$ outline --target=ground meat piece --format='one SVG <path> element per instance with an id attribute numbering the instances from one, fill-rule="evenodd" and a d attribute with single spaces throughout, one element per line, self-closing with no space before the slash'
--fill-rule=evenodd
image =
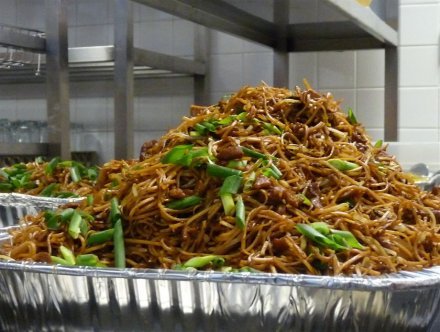
<path id="1" fill-rule="evenodd" d="M 229 137 L 222 139 L 222 141 L 218 144 L 217 149 L 217 158 L 221 160 L 229 160 L 238 159 L 242 158 L 244 154 L 241 149 L 240 147 L 233 138 Z"/>
<path id="2" fill-rule="evenodd" d="M 157 144 L 157 142 L 156 140 L 152 140 L 144 143 L 141 148 L 139 160 L 142 161 L 146 159 L 150 156 L 152 155 L 151 149 Z"/>
<path id="3" fill-rule="evenodd" d="M 286 237 L 281 237 L 283 238 L 276 238 L 272 239 L 273 249 L 275 253 L 280 254 L 281 254 L 286 251 L 290 248 L 287 240 Z"/>
<path id="4" fill-rule="evenodd" d="M 273 186 L 272 188 L 268 189 L 267 193 L 268 193 L 267 197 L 268 199 L 268 203 L 273 205 L 282 203 L 282 200 L 284 196 L 285 188 L 280 186 Z"/>
<path id="5" fill-rule="evenodd" d="M 255 180 L 254 185 L 253 183 L 253 188 L 258 190 L 261 189 L 267 189 L 271 187 L 272 185 L 272 184 L 269 178 L 265 176 L 261 175 L 259 175 Z"/>
<path id="6" fill-rule="evenodd" d="M 361 134 L 355 131 L 354 131 L 352 135 L 352 139 L 354 142 L 356 147 L 359 151 L 364 152 L 368 149 L 366 138 Z"/>
<path id="7" fill-rule="evenodd" d="M 186 193 L 180 188 L 172 188 L 169 192 L 169 197 L 175 199 L 181 199 L 185 197 L 186 197 Z"/>
<path id="8" fill-rule="evenodd" d="M 320 185 L 316 182 L 312 182 L 308 187 L 307 193 L 306 196 L 309 197 L 315 207 L 320 208 L 323 206 L 320 198 L 321 196 L 321 192 L 319 186 Z"/>
<path id="9" fill-rule="evenodd" d="M 295 208 L 298 207 L 302 200 L 297 194 L 288 190 L 285 190 L 284 194 L 284 198 L 287 204 L 288 204 Z"/>

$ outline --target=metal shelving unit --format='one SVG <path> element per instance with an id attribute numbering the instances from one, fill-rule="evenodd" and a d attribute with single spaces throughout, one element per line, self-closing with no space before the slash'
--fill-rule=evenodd
<path id="1" fill-rule="evenodd" d="M 56 129 L 49 132 L 49 144 L 0 144 L 0 153 L 6 156 L 17 155 L 17 150 L 22 155 L 58 155 L 65 159 L 71 159 L 70 142 L 69 88 L 69 81 L 113 79 L 115 85 L 114 94 L 115 105 L 114 110 L 116 120 L 114 130 L 117 140 L 115 140 L 115 159 L 125 159 L 133 157 L 133 86 L 135 78 L 158 77 L 172 77 L 180 75 L 190 75 L 195 77 L 195 100 L 204 100 L 204 77 L 206 72 L 204 52 L 199 50 L 207 47 L 198 45 L 204 40 L 204 31 L 199 29 L 196 34 L 197 41 L 194 60 L 182 58 L 133 47 L 133 25 L 132 2 L 128 0 L 115 0 L 114 45 L 105 46 L 69 48 L 67 44 L 67 0 L 46 0 L 46 33 L 7 26 L 0 26 L 0 46 L 30 54 L 38 54 L 38 58 L 30 57 L 24 62 L 9 62 L 0 71 L 0 83 L 14 83 L 45 82 L 47 89 L 47 112 L 48 126 Z M 7 60 L 7 53 L 2 56 Z M 35 67 L 38 71 L 37 77 Z"/>
<path id="2" fill-rule="evenodd" d="M 118 120 L 113 131 L 118 139 L 115 144 L 115 159 L 131 158 L 133 154 L 133 78 L 162 75 L 193 75 L 194 79 L 195 102 L 202 103 L 207 93 L 205 81 L 207 53 L 207 34 L 203 28 L 197 29 L 194 61 L 134 48 L 133 43 L 133 15 L 132 2 L 128 0 L 114 0 L 114 46 L 67 48 L 67 0 L 45 0 L 46 10 L 46 35 L 31 32 L 23 33 L 20 29 L 0 28 L 0 45 L 46 56 L 40 56 L 42 75 L 35 80 L 45 81 L 47 88 L 47 110 L 49 126 L 58 130 L 50 132 L 48 145 L 41 148 L 50 155 L 60 155 L 64 158 L 70 157 L 69 108 L 69 80 L 113 78 L 115 86 L 115 116 Z M 263 2 L 271 4 L 272 18 L 262 17 L 250 9 L 241 9 L 237 6 L 244 3 L 234 0 L 135 0 L 135 2 L 163 11 L 198 24 L 204 27 L 218 30 L 271 47 L 274 51 L 274 85 L 288 86 L 289 61 L 287 55 L 292 52 L 368 49 L 385 48 L 385 141 L 397 141 L 398 106 L 397 101 L 398 78 L 397 51 L 398 38 L 397 27 L 397 16 L 391 18 L 383 8 L 379 11 L 359 6 L 354 0 L 319 0 L 320 4 L 327 6 L 327 10 L 341 19 L 328 21 L 316 20 L 309 22 L 295 22 L 289 15 L 292 9 L 305 0 L 268 0 Z M 0 82 L 17 82 L 29 80 L 34 73 L 26 66 L 16 68 L 7 75 L 0 75 Z M 397 9 L 397 0 L 389 0 L 386 4 L 395 3 Z"/>
<path id="3" fill-rule="evenodd" d="M 253 12 L 253 8 L 241 9 L 236 6 L 244 4 L 234 0 L 218 0 L 214 1 L 198 0 L 134 0 L 137 2 L 188 20 L 209 28 L 221 31 L 271 47 L 274 51 L 274 85 L 288 86 L 288 69 L 289 63 L 287 55 L 292 52 L 374 49 L 385 49 L 385 80 L 385 141 L 397 141 L 398 107 L 397 91 L 398 87 L 398 60 L 397 56 L 398 34 L 398 0 L 392 0 L 379 3 L 390 7 L 367 8 L 360 6 L 355 0 L 319 0 L 318 4 L 325 5 L 329 15 L 323 15 L 317 19 L 307 22 L 296 22 L 289 17 L 290 9 L 304 6 L 305 0 L 268 0 L 263 2 L 271 4 L 272 14 L 271 20 Z M 326 16 L 341 18 L 336 20 L 325 21 Z M 306 5 L 311 7 L 314 1 L 308 1 Z"/>

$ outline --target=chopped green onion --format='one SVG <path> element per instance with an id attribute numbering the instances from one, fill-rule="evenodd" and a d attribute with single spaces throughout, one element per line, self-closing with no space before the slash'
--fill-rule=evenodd
<path id="1" fill-rule="evenodd" d="M 58 164 L 60 163 L 61 159 L 59 157 L 55 157 L 47 164 L 45 169 L 45 173 L 49 175 L 49 174 L 53 174 Z"/>
<path id="2" fill-rule="evenodd" d="M 86 235 L 89 229 L 89 225 L 87 221 L 83 218 L 80 224 L 80 233 L 84 236 Z"/>
<path id="3" fill-rule="evenodd" d="M 383 144 L 383 140 L 378 140 L 374 145 L 375 148 L 381 148 Z"/>
<path id="4" fill-rule="evenodd" d="M 171 164 L 177 164 L 193 147 L 192 143 L 188 145 L 178 145 L 169 151 L 166 155 L 161 158 L 161 162 L 164 164 L 170 163 Z"/>
<path id="5" fill-rule="evenodd" d="M 280 175 L 271 168 L 267 168 L 262 171 L 263 175 L 265 175 L 267 177 L 272 177 L 276 179 L 280 179 L 281 177 Z"/>
<path id="6" fill-rule="evenodd" d="M 237 120 L 244 122 L 248 120 L 248 113 L 246 112 L 243 112 L 239 113 L 236 117 Z"/>
<path id="7" fill-rule="evenodd" d="M 234 214 L 235 210 L 235 205 L 234 200 L 231 193 L 226 193 L 221 195 L 220 196 L 221 200 L 226 217 L 227 216 L 231 216 Z"/>
<path id="8" fill-rule="evenodd" d="M 340 159 L 329 159 L 328 162 L 330 165 L 341 171 L 347 171 L 355 169 L 361 166 L 358 165 L 358 164 L 344 160 Z"/>
<path id="9" fill-rule="evenodd" d="M 238 169 L 246 167 L 247 163 L 247 160 L 230 160 L 226 166 L 226 167 L 231 168 Z"/>
<path id="10" fill-rule="evenodd" d="M 319 222 L 314 222 L 309 225 L 319 232 L 324 235 L 326 235 L 330 234 L 330 228 L 327 223 L 318 221 Z"/>
<path id="11" fill-rule="evenodd" d="M 228 116 L 228 117 L 218 120 L 217 119 L 217 124 L 219 125 L 226 126 L 224 125 L 229 125 L 238 117 L 236 116 Z"/>
<path id="12" fill-rule="evenodd" d="M 220 177 L 221 178 L 225 178 L 229 176 L 236 175 L 240 176 L 242 175 L 242 171 L 235 169 L 230 168 L 223 166 L 218 165 L 209 163 L 208 165 L 207 163 L 207 173 L 212 176 Z"/>
<path id="13" fill-rule="evenodd" d="M 94 200 L 94 196 L 90 194 L 89 195 L 88 194 L 86 198 L 87 202 L 87 205 L 90 206 L 93 204 Z"/>
<path id="14" fill-rule="evenodd" d="M 77 165 L 73 165 L 70 169 L 70 174 L 72 181 L 76 183 L 80 181 L 81 181 L 81 176 L 80 171 Z"/>
<path id="15" fill-rule="evenodd" d="M 349 122 L 349 123 L 353 125 L 358 124 L 358 122 L 354 113 L 352 109 L 353 108 L 348 108 L 348 113 L 347 118 Z"/>
<path id="16" fill-rule="evenodd" d="M 60 184 L 55 183 L 51 183 L 43 189 L 40 193 L 41 196 L 49 197 L 53 196 L 54 192 L 55 192 L 59 185 Z"/>
<path id="17" fill-rule="evenodd" d="M 66 265 L 75 265 L 75 257 L 72 251 L 66 247 L 62 245 L 59 248 L 59 250 L 64 259 L 68 264 Z"/>
<path id="18" fill-rule="evenodd" d="M 358 241 L 351 232 L 347 231 L 337 230 L 331 230 L 332 234 L 331 236 L 334 241 L 339 244 L 343 246 L 348 247 L 359 249 L 364 249 L 364 248 Z"/>
<path id="19" fill-rule="evenodd" d="M 178 200 L 174 200 L 167 203 L 166 206 L 167 208 L 175 210 L 179 210 L 184 209 L 200 204 L 202 200 L 202 198 L 198 196 L 194 195 L 192 196 L 188 196 Z"/>
<path id="20" fill-rule="evenodd" d="M 52 263 L 62 265 L 67 265 L 65 266 L 72 265 L 64 259 L 60 257 L 56 256 L 51 256 L 51 259 Z"/>
<path id="21" fill-rule="evenodd" d="M 245 228 L 246 224 L 245 210 L 245 206 L 242 198 L 241 195 L 238 195 L 236 203 L 236 216 L 235 214 L 236 222 L 237 227 L 242 230 Z"/>
<path id="22" fill-rule="evenodd" d="M 113 239 L 114 233 L 114 228 L 111 228 L 106 230 L 92 233 L 87 239 L 87 245 L 91 246 L 104 243 Z"/>
<path id="23" fill-rule="evenodd" d="M 242 183 L 242 177 L 237 175 L 232 175 L 227 177 L 226 177 L 220 189 L 219 194 L 219 195 L 228 194 L 236 194 L 240 188 Z"/>
<path id="24" fill-rule="evenodd" d="M 280 179 L 282 176 L 283 175 L 281 171 L 273 164 L 272 164 L 269 166 L 273 173 L 273 177 L 277 179 Z"/>
<path id="25" fill-rule="evenodd" d="M 64 167 L 70 167 L 75 163 L 71 160 L 66 160 L 62 161 L 60 160 L 58 164 L 57 165 L 57 166 Z"/>
<path id="26" fill-rule="evenodd" d="M 214 255 L 208 255 L 206 256 L 202 256 L 194 257 L 190 259 L 184 263 L 179 266 L 184 269 L 187 268 L 200 268 L 204 267 L 209 264 L 211 264 L 215 267 L 219 267 L 223 266 L 225 261 L 222 257 Z"/>
<path id="27" fill-rule="evenodd" d="M 99 174 L 99 172 L 97 168 L 95 167 L 89 167 L 88 169 L 87 167 L 86 174 L 87 178 L 88 178 L 93 181 L 97 179 Z"/>
<path id="28" fill-rule="evenodd" d="M 72 219 L 72 217 L 75 211 L 73 208 L 68 208 L 66 209 L 65 209 L 60 213 L 61 221 L 65 222 Z"/>
<path id="29" fill-rule="evenodd" d="M 323 247 L 326 247 L 334 250 L 338 250 L 345 249 L 345 247 L 340 245 L 333 240 L 324 235 L 317 230 L 311 226 L 307 224 L 297 224 L 296 229 L 302 234 L 312 241 L 319 245 Z"/>
<path id="30" fill-rule="evenodd" d="M 246 147 L 242 146 L 241 149 L 244 154 L 250 157 L 256 158 L 259 159 L 268 159 L 268 157 L 264 154 Z"/>
<path id="31" fill-rule="evenodd" d="M 200 123 L 196 123 L 194 126 L 194 129 L 197 134 L 201 136 L 203 136 L 207 134 L 208 130 L 209 129 Z"/>
<path id="32" fill-rule="evenodd" d="M 210 156 L 207 148 L 203 148 L 193 149 L 193 145 L 177 145 L 171 150 L 163 157 L 162 156 L 161 162 L 165 164 L 167 163 L 189 167 L 192 166 L 196 166 L 200 163 L 193 160 L 202 158 Z"/>
<path id="33" fill-rule="evenodd" d="M 347 231 L 338 230 L 332 229 L 324 222 L 315 222 L 310 224 L 297 224 L 296 227 L 298 231 L 311 240 L 320 246 L 329 248 L 335 250 L 340 250 L 353 248 L 360 249 L 365 249 L 358 241 L 351 232 Z"/>
<path id="34" fill-rule="evenodd" d="M 276 126 L 271 123 L 266 122 L 262 122 L 262 124 L 263 128 L 267 130 L 270 133 L 278 135 L 282 135 L 282 131 Z"/>
<path id="35" fill-rule="evenodd" d="M 114 226 L 115 222 L 119 219 L 121 219 L 121 213 L 118 200 L 117 197 L 113 197 L 110 202 L 110 214 L 109 216 L 111 224 Z"/>
<path id="36" fill-rule="evenodd" d="M 114 227 L 114 232 L 113 236 L 114 240 L 114 255 L 115 267 L 120 268 L 126 268 L 125 253 L 124 234 L 123 232 L 122 223 L 121 219 L 118 219 L 115 224 Z"/>
<path id="37" fill-rule="evenodd" d="M 47 210 L 44 214 L 44 218 L 47 226 L 49 230 L 56 230 L 59 228 L 60 224 L 60 219 L 58 214 L 51 210 Z"/>
<path id="38" fill-rule="evenodd" d="M 99 257 L 93 254 L 81 254 L 83 255 L 78 255 L 76 258 L 76 265 L 81 266 L 90 266 L 95 267 L 100 265 Z"/>
<path id="39" fill-rule="evenodd" d="M 302 201 L 302 203 L 309 207 L 312 206 L 312 202 L 304 195 L 302 194 L 297 195 L 299 196 Z"/>
<path id="40" fill-rule="evenodd" d="M 71 237 L 75 239 L 77 239 L 78 238 L 80 233 L 81 233 L 80 226 L 81 226 L 82 218 L 80 214 L 76 211 L 75 211 L 72 216 L 68 227 L 68 232 Z"/>

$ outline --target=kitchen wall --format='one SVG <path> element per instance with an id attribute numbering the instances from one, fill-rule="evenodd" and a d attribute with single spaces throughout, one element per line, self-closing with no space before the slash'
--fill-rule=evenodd
<path id="1" fill-rule="evenodd" d="M 439 36 L 440 2 L 436 0 L 401 0 L 400 4 L 399 101 L 399 134 L 400 148 L 392 144 L 390 149 L 406 167 L 418 161 L 427 162 L 433 168 L 440 168 L 439 67 Z M 384 96 L 384 52 L 380 50 L 361 51 L 298 53 L 290 55 L 290 87 L 301 85 L 304 77 L 317 89 L 331 92 L 342 101 L 343 110 L 351 106 L 374 140 L 383 138 Z M 236 90 L 245 84 L 254 85 L 263 81 L 271 85 L 273 81 L 272 50 L 220 32 L 212 31 L 210 37 L 209 78 L 210 102 L 215 102 L 224 95 Z M 138 149 L 144 140 L 156 137 L 177 124 L 188 109 L 193 100 L 192 79 L 186 77 L 137 80 L 135 84 L 135 114 L 136 132 L 135 145 Z M 103 82 L 71 83 L 71 121 L 80 124 L 81 135 L 73 137 L 72 145 L 80 149 L 91 147 L 100 153 L 101 162 L 113 158 L 113 114 L 112 83 Z M 193 37 L 195 25 L 191 23 L 141 5 L 134 4 L 135 31 L 134 40 L 136 46 L 147 48 L 155 51 L 189 57 L 193 55 Z M 69 46 L 109 45 L 113 43 L 113 0 L 69 1 Z M 44 86 L 33 84 L 0 86 L 0 118 L 19 119 L 45 119 Z M 1 0 L 0 5 L 0 23 L 16 25 L 37 29 L 44 29 L 44 2 L 39 0 Z M 303 5 L 309 11 L 299 19 L 306 20 L 325 11 L 317 0 L 302 0 Z M 259 8 L 262 17 L 272 14 L 257 0 L 239 1 L 241 7 L 252 6 Z M 417 149 L 404 148 L 409 144 Z"/>

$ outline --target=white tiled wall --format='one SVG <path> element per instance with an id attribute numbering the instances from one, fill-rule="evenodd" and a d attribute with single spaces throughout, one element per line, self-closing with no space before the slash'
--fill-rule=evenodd
<path id="1" fill-rule="evenodd" d="M 400 71 L 399 86 L 399 140 L 408 144 L 417 144 L 417 149 L 406 149 L 404 153 L 393 145 L 393 152 L 399 153 L 404 165 L 410 165 L 418 161 L 424 161 L 436 168 L 440 168 L 440 151 L 437 143 L 440 139 L 439 92 L 439 76 L 440 0 L 400 0 L 400 28 L 399 65 Z M 385 66 L 383 49 L 362 51 L 299 53 L 290 55 L 290 87 L 301 85 L 304 78 L 315 88 L 322 91 L 331 91 L 342 103 L 343 110 L 352 107 L 360 121 L 364 124 L 373 140 L 383 138 L 384 97 L 384 72 Z M 211 31 L 209 77 L 210 102 L 215 102 L 224 95 L 236 90 L 243 85 L 255 85 L 262 81 L 273 84 L 273 53 L 271 49 L 219 32 Z M 179 122 L 193 101 L 192 78 L 136 80 L 135 119 L 135 145 L 137 150 L 145 140 L 157 137 Z M 81 144 L 98 149 L 102 162 L 113 157 L 112 149 L 114 138 L 112 132 L 114 122 L 113 113 L 112 82 L 88 82 L 71 84 L 71 121 L 85 125 Z M 134 45 L 155 51 L 189 57 L 193 56 L 193 45 L 194 24 L 142 5 L 135 4 L 134 17 L 135 24 Z M 113 0 L 78 0 L 69 2 L 69 46 L 107 45 L 113 43 Z M 45 119 L 44 85 L 18 85 L 0 86 L 0 118 L 19 119 Z M 16 25 L 37 29 L 44 29 L 44 7 L 41 0 L 1 0 L 0 5 L 0 23 Z M 310 22 L 327 10 L 319 0 L 300 0 L 299 6 L 303 15 L 295 18 L 302 22 Z M 251 6 L 258 9 L 259 16 L 269 18 L 273 13 L 258 0 L 234 1 L 244 8 Z M 326 16 L 328 20 L 338 20 L 337 16 Z M 299 8 L 293 8 L 291 14 L 295 16 Z"/>

